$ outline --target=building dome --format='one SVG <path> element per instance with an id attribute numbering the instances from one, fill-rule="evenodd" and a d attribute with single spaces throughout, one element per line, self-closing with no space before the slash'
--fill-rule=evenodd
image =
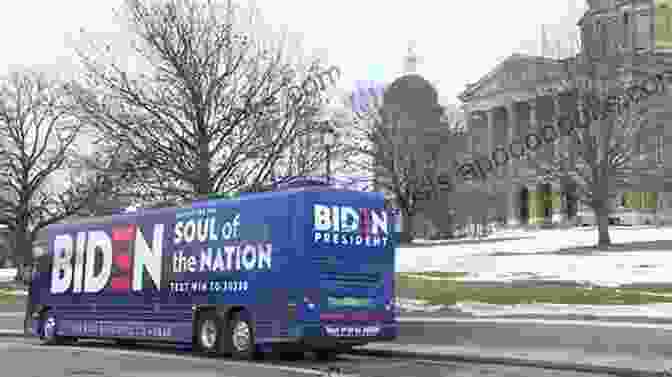
<path id="1" fill-rule="evenodd" d="M 406 108 L 424 108 L 436 106 L 438 102 L 438 93 L 431 83 L 418 74 L 409 74 L 399 78 L 390 84 L 383 96 L 383 101 L 385 105 L 397 105 Z"/>
<path id="2" fill-rule="evenodd" d="M 598 10 L 603 9 L 614 8 L 616 5 L 616 1 L 612 0 L 587 0 L 587 4 L 590 10 Z"/>

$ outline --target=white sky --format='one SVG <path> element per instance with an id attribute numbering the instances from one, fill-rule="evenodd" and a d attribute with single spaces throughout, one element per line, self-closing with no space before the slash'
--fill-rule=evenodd
<path id="1" fill-rule="evenodd" d="M 474 82 L 494 67 L 498 61 L 514 52 L 539 53 L 541 24 L 548 25 L 549 39 L 567 39 L 568 32 L 576 30 L 576 24 L 585 7 L 585 0 L 559 0 L 459 1 L 416 0 L 412 2 L 372 0 L 309 1 L 305 0 L 255 0 L 268 24 L 287 25 L 290 31 L 303 34 L 305 47 L 314 48 L 332 64 L 339 65 L 345 74 L 340 86 L 353 89 L 355 80 L 391 81 L 400 75 L 409 40 L 417 40 L 417 50 L 423 60 L 417 71 L 435 84 L 445 101 L 457 103 L 456 96 L 468 82 Z M 0 44 L 3 48 L 0 70 L 3 74 L 14 66 L 28 66 L 60 73 L 71 71 L 72 37 L 77 38 L 82 27 L 101 36 L 119 31 L 112 9 L 120 5 L 122 0 L 22 0 L 11 4 L 0 13 Z"/>

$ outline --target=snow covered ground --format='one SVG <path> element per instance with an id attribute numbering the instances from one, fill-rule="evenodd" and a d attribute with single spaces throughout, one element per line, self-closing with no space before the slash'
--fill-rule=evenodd
<path id="1" fill-rule="evenodd" d="M 431 305 L 428 301 L 424 300 L 412 299 L 407 298 L 399 297 L 396 302 L 397 309 L 401 312 L 418 312 L 433 313 L 439 311 L 447 307 L 444 305 Z"/>
<path id="2" fill-rule="evenodd" d="M 397 272 L 443 271 L 468 273 L 463 281 L 486 281 L 505 282 L 515 280 L 573 281 L 585 284 L 616 287 L 625 284 L 667 284 L 672 287 L 672 241 L 672 227 L 657 228 L 650 226 L 637 227 L 611 227 L 610 234 L 614 244 L 662 241 L 660 246 L 643 250 L 623 248 L 607 252 L 592 251 L 558 254 L 553 253 L 563 249 L 591 247 L 596 243 L 597 233 L 594 227 L 561 230 L 517 231 L 500 232 L 482 242 L 453 240 L 443 241 L 417 241 L 419 245 L 399 249 L 397 256 Z M 631 306 L 609 305 L 568 305 L 548 304 L 498 305 L 464 302 L 448 308 L 481 317 L 493 317 L 505 315 L 574 316 L 590 315 L 602 318 L 621 318 L 672 319 L 672 304 L 658 304 Z M 400 310 L 406 312 L 435 312 L 444 308 L 423 302 L 404 300 L 399 302 Z M 522 239 L 491 242 L 492 239 L 517 238 Z M 669 245 L 669 250 L 662 245 Z"/>
<path id="3" fill-rule="evenodd" d="M 542 316 L 593 316 L 606 319 L 623 319 L 644 318 L 652 320 L 657 319 L 672 319 L 672 304 L 668 303 L 629 306 L 625 305 L 577 305 L 543 304 L 503 305 L 498 305 L 478 303 L 460 303 L 450 307 L 462 312 L 471 314 L 477 317 L 489 317 L 525 315 Z M 426 304 L 423 306 L 418 306 L 418 311 L 432 312 L 437 310 Z"/>
<path id="4" fill-rule="evenodd" d="M 0 283 L 4 283 L 13 281 L 15 277 L 17 272 L 15 268 L 3 268 L 5 269 L 0 269 Z"/>
<path id="5" fill-rule="evenodd" d="M 478 281 L 550 280 L 574 281 L 604 286 L 614 286 L 633 283 L 672 283 L 672 249 L 642 250 L 623 250 L 604 252 L 591 251 L 563 254 L 552 254 L 562 249 L 588 247 L 595 245 L 597 235 L 594 228 L 575 228 L 566 230 L 513 231 L 496 234 L 496 238 L 519 237 L 523 239 L 480 242 L 444 241 L 444 244 L 430 246 L 429 242 L 440 243 L 435 241 L 420 241 L 421 246 L 399 248 L 397 256 L 397 272 L 443 271 L 469 273 L 463 280 Z M 620 227 L 611 229 L 612 242 L 616 244 L 637 242 L 669 241 L 672 248 L 672 228 L 638 227 Z"/>

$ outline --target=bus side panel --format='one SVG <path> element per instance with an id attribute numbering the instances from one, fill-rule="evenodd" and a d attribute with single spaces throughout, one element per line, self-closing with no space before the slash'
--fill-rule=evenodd
<path id="1" fill-rule="evenodd" d="M 169 265 L 172 248 L 172 231 L 175 221 L 175 210 L 161 210 L 147 215 L 119 217 L 106 224 L 71 225 L 54 227 L 49 236 L 49 250 L 52 260 L 50 273 L 45 284 L 41 284 L 41 303 L 50 307 L 56 313 L 59 335 L 83 337 L 107 337 L 156 338 L 168 340 L 191 340 L 191 306 L 185 302 L 178 306 L 165 305 L 171 301 L 166 294 L 172 272 Z"/>
<path id="2" fill-rule="evenodd" d="M 241 278 L 249 283 L 249 291 L 237 299 L 244 299 L 252 313 L 256 332 L 256 342 L 259 344 L 281 340 L 286 340 L 292 336 L 290 323 L 294 319 L 289 304 L 298 302 L 301 297 L 295 297 L 295 286 L 301 277 L 302 272 L 296 258 L 297 249 L 294 243 L 294 195 L 278 195 L 243 201 L 241 205 L 244 212 L 241 218 L 241 236 L 243 243 L 262 244 L 272 249 L 272 260 L 270 268 L 258 269 L 240 273 Z"/>
<path id="3" fill-rule="evenodd" d="M 169 283 L 169 291 L 173 296 L 171 304 L 179 304 L 188 300 L 195 305 L 217 306 L 222 308 L 241 307 L 246 309 L 252 317 L 257 342 L 262 343 L 288 337 L 288 312 L 287 305 L 290 294 L 290 286 L 299 270 L 293 265 L 295 249 L 292 238 L 292 211 L 291 200 L 288 196 L 268 195 L 237 201 L 212 201 L 178 211 L 171 266 L 174 270 L 173 278 Z M 204 235 L 205 241 L 192 238 L 188 229 L 190 223 L 201 224 L 195 233 Z"/>

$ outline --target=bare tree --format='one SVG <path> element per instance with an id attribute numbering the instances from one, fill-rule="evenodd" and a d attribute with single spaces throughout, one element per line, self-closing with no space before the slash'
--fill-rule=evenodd
<path id="1" fill-rule="evenodd" d="M 662 93 L 665 77 L 661 74 L 625 81 L 614 74 L 618 67 L 614 65 L 601 73 L 596 70 L 596 65 L 580 57 L 567 62 L 567 87 L 561 92 L 549 93 L 556 96 L 568 95 L 574 99 L 575 109 L 569 114 L 561 114 L 557 121 L 558 128 L 570 141 L 568 149 L 557 149 L 553 156 L 545 158 L 533 158 L 534 164 L 541 177 L 552 180 L 567 181 L 574 183 L 580 200 L 594 211 L 598 227 L 598 248 L 607 248 L 611 242 L 609 231 L 609 215 L 613 209 L 612 202 L 619 190 L 637 184 L 636 180 L 655 173 L 656 166 L 655 151 L 642 146 L 642 142 L 651 136 L 661 135 L 661 130 L 652 119 L 656 109 L 651 100 Z"/>
<path id="2" fill-rule="evenodd" d="M 148 196 L 164 199 L 203 197 L 210 193 L 257 186 L 269 181 L 279 160 L 287 149 L 299 138 L 318 132 L 318 125 L 311 121 L 324 102 L 324 92 L 329 82 L 323 78 L 330 72 L 316 60 L 303 72 L 285 62 L 284 48 L 269 49 L 235 29 L 235 14 L 231 5 L 225 9 L 211 1 L 177 0 L 162 2 L 127 0 L 125 4 L 131 26 L 138 40 L 136 50 L 150 68 L 149 74 L 134 74 L 120 65 L 95 58 L 90 54 L 80 53 L 90 80 L 76 91 L 81 117 L 98 130 L 107 146 L 120 145 L 128 157 L 124 165 L 125 171 L 134 174 L 134 189 Z"/>
<path id="3" fill-rule="evenodd" d="M 398 118 L 394 112 L 384 106 L 381 99 L 373 95 L 364 107 L 361 102 L 352 105 L 353 126 L 347 136 L 348 149 L 344 152 L 351 169 L 373 176 L 375 188 L 391 195 L 402 215 L 403 229 L 401 237 L 402 242 L 410 242 L 414 236 L 413 222 L 423 203 L 436 198 L 439 191 L 452 191 L 454 183 L 452 171 L 440 170 L 438 163 L 441 150 L 450 150 L 454 136 L 461 131 L 458 124 L 439 124 L 439 115 L 435 126 L 427 129 L 415 128 L 411 130 L 399 126 L 403 120 Z M 444 122 L 458 120 L 449 116 L 443 119 Z M 351 95 L 349 102 L 358 101 Z"/>
<path id="4" fill-rule="evenodd" d="M 628 26 L 616 21 L 608 26 L 609 36 L 592 34 L 589 30 L 583 37 L 585 43 L 576 35 L 569 50 L 573 57 L 563 60 L 565 64 L 564 88 L 544 93 L 571 105 L 569 111 L 561 112 L 555 121 L 559 133 L 564 136 L 560 138 L 567 148 L 556 148 L 555 153 L 543 155 L 537 152 L 530 160 L 540 177 L 573 184 L 579 200 L 593 210 L 598 228 L 598 248 L 607 248 L 611 243 L 609 232 L 609 216 L 613 209 L 612 203 L 619 190 L 640 185 L 639 180 L 659 174 L 655 149 L 642 144 L 653 137 L 657 138 L 663 136 L 663 128 L 655 122 L 656 116 L 665 106 L 664 96 L 669 79 L 668 72 L 662 72 L 660 63 L 645 54 L 635 54 L 635 41 L 626 32 Z"/>
<path id="5" fill-rule="evenodd" d="M 101 175 L 93 174 L 72 174 L 71 170 L 82 163 L 77 142 L 82 130 L 82 124 L 71 116 L 71 107 L 68 102 L 64 85 L 50 80 L 38 73 L 13 73 L 0 84 L 0 175 L 0 188 L 4 195 L 0 195 L 0 224 L 6 225 L 13 235 L 14 257 L 21 276 L 24 267 L 32 263 L 32 245 L 39 231 L 49 225 L 60 221 L 77 213 L 88 203 L 110 187 L 110 182 Z"/>

